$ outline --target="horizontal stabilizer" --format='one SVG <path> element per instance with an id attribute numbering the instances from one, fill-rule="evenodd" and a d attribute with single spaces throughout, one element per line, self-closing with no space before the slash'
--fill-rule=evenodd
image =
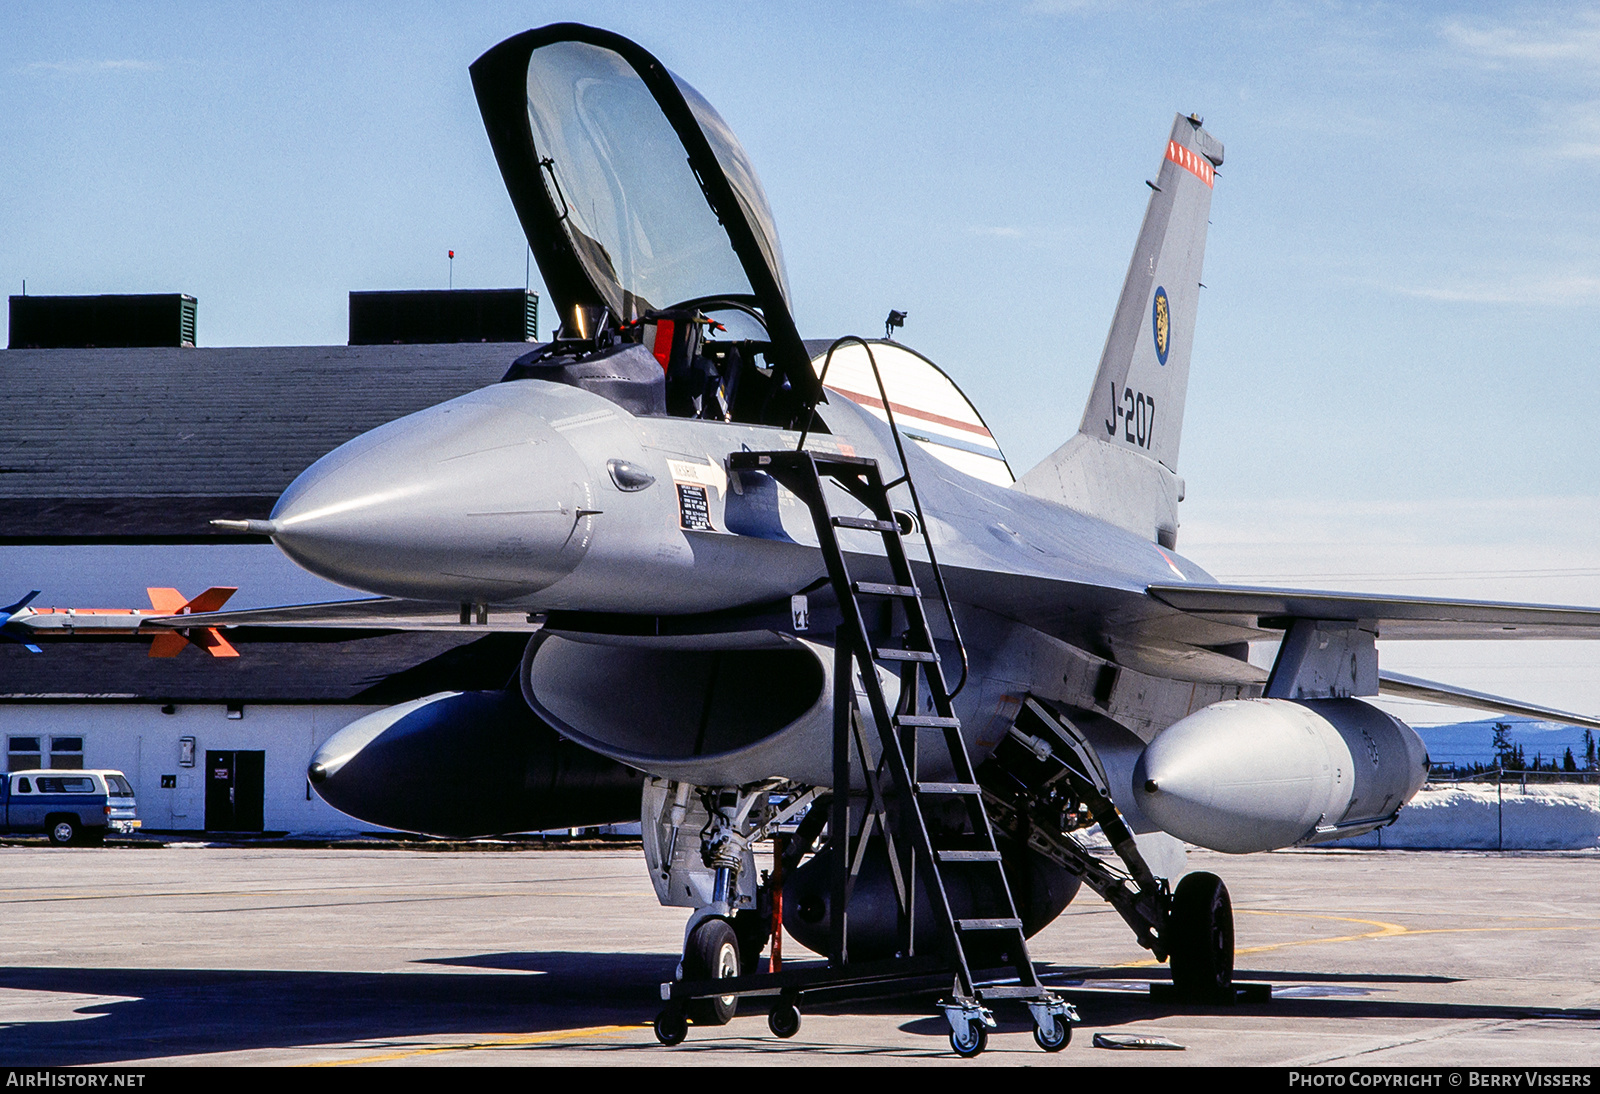
<path id="1" fill-rule="evenodd" d="M 1386 697 L 1416 699 L 1493 712 L 1511 714 L 1600 730 L 1600 718 L 1538 706 L 1520 701 L 1386 671 L 1379 671 L 1379 694 Z"/>

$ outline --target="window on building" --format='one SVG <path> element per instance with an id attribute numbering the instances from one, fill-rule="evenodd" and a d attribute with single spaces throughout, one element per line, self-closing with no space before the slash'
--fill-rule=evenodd
<path id="1" fill-rule="evenodd" d="M 78 770 L 83 768 L 83 738 L 79 736 L 51 738 L 51 746 L 49 768 L 54 769 Z"/>
<path id="2" fill-rule="evenodd" d="M 8 771 L 35 769 L 42 766 L 42 757 L 40 747 L 40 737 L 8 737 Z"/>

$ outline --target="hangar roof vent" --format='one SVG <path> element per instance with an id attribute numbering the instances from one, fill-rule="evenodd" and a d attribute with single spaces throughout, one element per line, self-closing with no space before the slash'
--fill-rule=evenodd
<path id="1" fill-rule="evenodd" d="M 532 291 L 513 289 L 350 292 L 349 296 L 349 345 L 465 343 L 470 342 L 530 342 L 537 341 L 538 295 Z"/>
<path id="2" fill-rule="evenodd" d="M 163 294 L 56 296 L 10 296 L 9 348 L 70 348 L 193 347 L 196 343 L 196 298 L 183 293 Z"/>

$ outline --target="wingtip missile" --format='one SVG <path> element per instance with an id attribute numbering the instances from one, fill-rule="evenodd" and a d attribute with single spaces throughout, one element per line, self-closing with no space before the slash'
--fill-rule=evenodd
<path id="1" fill-rule="evenodd" d="M 38 589 L 0 611 L 0 637 L 17 642 L 35 654 L 42 649 L 28 639 L 45 632 L 69 635 L 134 635 L 155 633 L 148 656 L 159 658 L 175 657 L 186 645 L 196 645 L 215 657 L 236 657 L 240 655 L 215 627 L 183 627 L 173 617 L 218 611 L 236 591 L 237 587 L 213 586 L 191 599 L 172 587 L 147 587 L 151 608 L 29 608 L 30 603 L 39 595 Z"/>

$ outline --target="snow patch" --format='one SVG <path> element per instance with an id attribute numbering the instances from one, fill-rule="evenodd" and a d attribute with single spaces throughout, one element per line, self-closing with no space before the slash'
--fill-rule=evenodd
<path id="1" fill-rule="evenodd" d="M 1427 849 L 1495 849 L 1502 846 L 1507 850 L 1556 850 L 1600 848 L 1600 788 L 1594 785 L 1562 784 L 1529 787 L 1525 794 L 1519 784 L 1507 781 L 1501 798 L 1492 784 L 1423 789 L 1402 811 L 1394 826 L 1339 842 L 1333 846 Z"/>

